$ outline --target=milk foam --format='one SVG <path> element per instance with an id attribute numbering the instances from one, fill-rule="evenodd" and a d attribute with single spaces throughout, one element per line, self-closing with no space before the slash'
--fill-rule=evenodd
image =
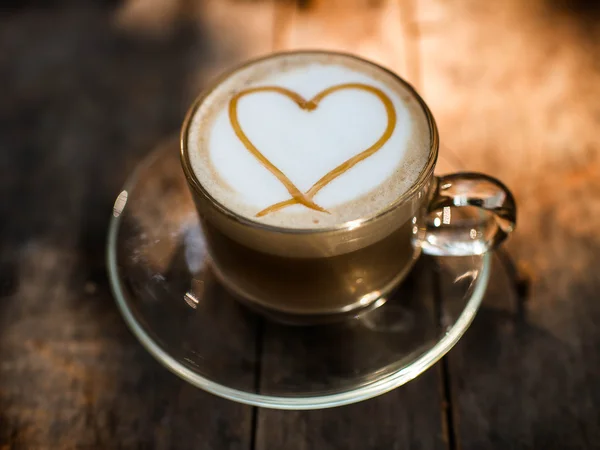
<path id="1" fill-rule="evenodd" d="M 426 164 L 430 153 L 430 132 L 425 114 L 412 93 L 392 75 L 373 65 L 344 55 L 296 53 L 277 56 L 251 64 L 233 73 L 205 97 L 191 120 L 187 137 L 189 160 L 196 177 L 214 199 L 232 211 L 254 221 L 291 228 L 321 228 L 371 216 L 384 209 L 413 185 Z M 232 126 L 230 103 L 235 94 L 254 87 L 275 86 L 288 89 L 308 100 L 328 88 L 348 83 L 358 83 L 378 89 L 391 101 L 395 117 L 391 118 L 382 100 L 371 92 L 356 88 L 341 89 L 323 97 L 313 110 L 303 109 L 289 97 L 278 92 L 256 92 L 242 96 L 237 104 L 237 119 L 244 134 L 259 152 L 304 194 L 326 174 L 371 146 L 382 137 L 390 121 L 394 118 L 393 132 L 378 150 L 332 180 L 316 193 L 311 200 L 328 212 L 317 211 L 301 204 L 295 204 L 258 217 L 258 213 L 271 206 L 292 198 L 288 188 L 244 144 Z"/>

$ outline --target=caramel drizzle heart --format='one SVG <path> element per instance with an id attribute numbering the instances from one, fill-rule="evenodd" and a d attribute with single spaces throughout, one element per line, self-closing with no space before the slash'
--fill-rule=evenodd
<path id="1" fill-rule="evenodd" d="M 328 211 L 317 204 L 313 200 L 314 196 L 328 184 L 360 162 L 377 152 L 390 139 L 396 124 L 396 112 L 390 98 L 381 90 L 372 86 L 360 83 L 348 83 L 332 86 L 322 91 L 307 101 L 296 92 L 277 86 L 266 86 L 251 88 L 241 91 L 233 96 L 229 104 L 229 116 L 232 127 L 236 135 L 250 153 L 282 183 L 292 197 L 291 199 L 274 204 L 257 213 L 255 217 L 260 217 L 295 204 L 301 204 L 311 209 L 322 212 L 329 213 Z M 290 179 L 279 169 L 266 158 L 250 140 L 243 131 L 238 119 L 238 102 L 242 97 L 259 92 L 273 92 L 281 94 L 292 100 L 302 109 L 308 111 L 314 111 L 323 99 L 331 94 L 346 89 L 356 89 L 365 91 L 373 94 L 381 101 L 385 108 L 387 116 L 387 126 L 380 138 L 372 145 L 363 151 L 350 158 L 326 174 L 320 179 L 305 193 L 298 189 Z"/>

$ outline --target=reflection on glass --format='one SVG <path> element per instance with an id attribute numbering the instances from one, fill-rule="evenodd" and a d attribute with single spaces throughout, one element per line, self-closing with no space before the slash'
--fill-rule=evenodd
<path id="1" fill-rule="evenodd" d="M 191 292 L 187 292 L 184 296 L 185 301 L 191 308 L 196 309 L 199 302 L 199 301 Z"/>
<path id="2" fill-rule="evenodd" d="M 362 221 L 360 220 L 355 220 L 348 223 L 348 225 L 347 230 L 350 231 L 355 229 L 359 227 L 360 226 Z"/>
<path id="3" fill-rule="evenodd" d="M 128 196 L 128 192 L 124 189 L 118 196 L 116 200 L 115 201 L 113 208 L 113 216 L 116 217 L 120 216 L 126 204 Z"/>
<path id="4" fill-rule="evenodd" d="M 451 223 L 451 208 L 448 206 L 447 206 L 443 208 L 443 224 L 447 224 L 446 225 Z"/>

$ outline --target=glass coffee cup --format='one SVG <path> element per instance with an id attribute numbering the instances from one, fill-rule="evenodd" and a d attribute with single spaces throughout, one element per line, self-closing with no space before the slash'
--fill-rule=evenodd
<path id="1" fill-rule="evenodd" d="M 181 163 L 203 226 L 214 272 L 226 288 L 251 307 L 281 322 L 316 323 L 354 316 L 379 305 L 406 276 L 421 253 L 448 256 L 482 254 L 500 244 L 516 226 L 516 207 L 512 194 L 501 182 L 483 174 L 460 173 L 439 177 L 433 175 L 440 147 L 436 124 L 426 104 L 408 83 L 380 66 L 354 56 L 330 52 L 291 52 L 254 60 L 226 74 L 195 100 L 186 117 L 181 134 Z M 307 121 L 313 131 L 304 143 L 300 143 L 309 133 L 289 138 L 295 127 Z M 336 155 L 338 146 L 360 142 L 356 149 Z M 317 160 L 305 165 L 304 153 Z M 325 145 L 321 151 L 310 153 L 318 145 Z"/>

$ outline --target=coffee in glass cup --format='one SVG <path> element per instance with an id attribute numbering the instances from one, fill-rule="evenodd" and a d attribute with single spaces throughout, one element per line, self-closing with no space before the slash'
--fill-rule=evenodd
<path id="1" fill-rule="evenodd" d="M 355 56 L 319 51 L 283 53 L 252 61 L 229 72 L 195 101 L 184 123 L 181 138 L 181 154 L 184 171 L 202 221 L 214 271 L 226 287 L 251 306 L 281 321 L 307 323 L 338 319 L 377 305 L 408 273 L 421 251 L 447 255 L 482 253 L 500 242 L 515 226 L 515 208 L 511 193 L 498 181 L 480 174 L 459 174 L 440 179 L 432 176 L 439 148 L 437 129 L 430 111 L 412 87 L 390 71 Z"/>

